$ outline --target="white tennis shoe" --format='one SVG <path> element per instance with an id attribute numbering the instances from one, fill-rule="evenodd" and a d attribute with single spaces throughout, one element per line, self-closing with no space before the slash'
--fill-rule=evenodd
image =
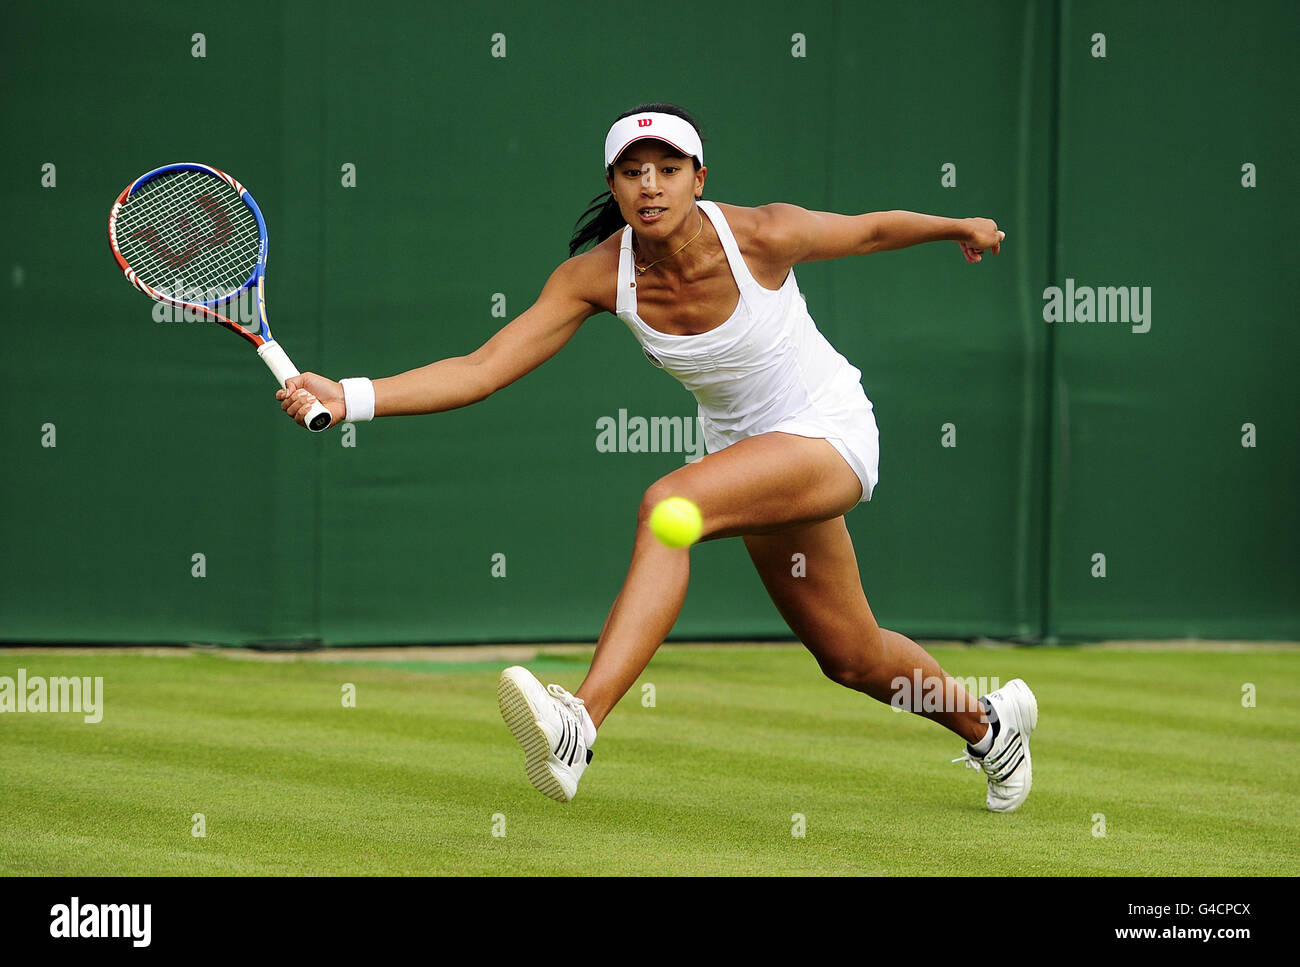
<path id="1" fill-rule="evenodd" d="M 508 727 L 525 752 L 527 776 L 537 790 L 557 801 L 568 802 L 576 796 L 578 783 L 593 754 L 585 741 L 583 701 L 554 683 L 545 687 L 524 667 L 512 666 L 502 671 L 499 679 L 498 696 L 501 713 Z"/>
<path id="2" fill-rule="evenodd" d="M 1015 811 L 1025 800 L 1030 792 L 1032 775 L 1029 741 L 1038 719 L 1038 709 L 1035 696 L 1022 679 L 1014 679 L 1001 688 L 981 698 L 994 733 L 992 748 L 984 757 L 976 756 L 968 744 L 963 755 L 951 761 L 962 762 L 969 768 L 984 771 L 988 781 L 987 808 L 998 813 Z"/>

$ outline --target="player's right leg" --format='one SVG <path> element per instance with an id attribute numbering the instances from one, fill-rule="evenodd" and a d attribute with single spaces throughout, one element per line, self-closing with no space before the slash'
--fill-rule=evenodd
<path id="1" fill-rule="evenodd" d="M 858 503 L 862 484 L 844 459 L 827 441 L 782 433 L 771 433 L 745 439 L 661 478 L 647 490 L 639 508 L 632 558 L 624 584 L 604 624 L 589 673 L 575 695 L 583 699 L 596 727 L 635 682 L 677 620 L 686 595 L 689 576 L 689 549 L 668 548 L 655 538 L 648 525 L 649 514 L 660 501 L 671 496 L 684 496 L 699 505 L 705 526 L 702 540 L 777 530 L 796 524 L 838 517 Z"/>
<path id="2" fill-rule="evenodd" d="M 778 529 L 791 524 L 840 516 L 859 502 L 862 485 L 844 458 L 825 440 L 772 432 L 741 441 L 663 477 L 647 490 L 639 509 L 631 562 L 623 586 L 604 623 L 589 672 L 574 696 L 553 685 L 549 691 L 523 668 L 513 667 L 502 673 L 499 690 L 502 715 L 525 751 L 530 780 L 538 790 L 564 802 L 573 798 L 598 725 L 637 679 L 675 623 L 684 601 L 689 575 L 689 549 L 666 548 L 651 532 L 647 522 L 654 505 L 670 496 L 684 496 L 701 507 L 705 539 Z"/>

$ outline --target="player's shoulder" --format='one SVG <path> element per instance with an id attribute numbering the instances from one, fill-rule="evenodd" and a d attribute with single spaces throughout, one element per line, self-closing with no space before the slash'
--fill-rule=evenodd
<path id="1" fill-rule="evenodd" d="M 782 202 L 772 202 L 753 207 L 726 206 L 723 212 L 731 222 L 733 210 L 755 235 L 764 236 L 776 232 L 787 231 L 791 225 L 810 213 L 799 205 Z"/>
<path id="2" fill-rule="evenodd" d="M 603 273 L 612 268 L 617 271 L 623 229 L 620 228 L 602 241 L 588 249 L 569 258 L 565 264 L 570 265 L 575 272 L 580 274 Z"/>
<path id="3" fill-rule="evenodd" d="M 617 278 L 622 233 L 621 229 L 589 249 L 571 256 L 557 268 L 556 275 L 561 278 L 566 289 L 598 309 L 613 312 L 616 298 Z"/>
<path id="4" fill-rule="evenodd" d="M 749 207 L 716 202 L 733 233 L 742 252 L 779 262 L 786 246 L 791 220 L 805 210 L 798 206 L 779 202 Z"/>

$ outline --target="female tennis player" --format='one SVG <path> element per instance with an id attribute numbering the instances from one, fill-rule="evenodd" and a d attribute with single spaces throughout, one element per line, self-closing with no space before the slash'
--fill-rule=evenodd
<path id="1" fill-rule="evenodd" d="M 647 526 L 651 510 L 663 499 L 680 495 L 699 505 L 705 540 L 740 536 L 779 612 L 832 681 L 930 718 L 967 741 L 959 761 L 988 775 L 987 808 L 1006 813 L 1022 805 L 1031 787 L 1030 736 L 1038 721 L 1035 696 L 1019 678 L 977 701 L 912 639 L 878 627 L 863 590 L 844 514 L 870 498 L 877 482 L 878 430 L 859 372 L 816 330 L 792 271 L 800 263 L 894 250 L 931 241 L 955 241 L 971 264 L 999 251 L 1005 236 L 989 218 L 955 219 L 898 211 L 845 216 L 779 203 L 750 208 L 702 200 L 707 172 L 699 129 L 687 112 L 672 103 L 643 104 L 617 119 L 606 135 L 603 160 L 608 194 L 596 198 L 570 243 L 570 257 L 553 272 L 534 304 L 468 356 L 449 358 L 387 378 L 332 381 L 310 372 L 294 378 L 277 395 L 288 415 L 300 423 L 315 399 L 328 407 L 335 421 L 441 412 L 481 401 L 553 357 L 588 317 L 609 311 L 626 323 L 651 363 L 668 371 L 696 396 L 708 455 L 657 480 L 644 492 L 629 572 L 601 630 L 590 669 L 576 693 L 540 682 L 520 666 L 502 672 L 498 693 L 503 717 L 525 751 L 528 778 L 538 790 L 559 801 L 572 801 L 604 718 L 642 672 L 677 620 L 687 590 L 690 549 L 667 547 Z M 899 702 L 900 689 L 914 689 L 918 678 L 929 698 Z M 795 554 L 803 555 L 806 570 L 792 569 Z"/>

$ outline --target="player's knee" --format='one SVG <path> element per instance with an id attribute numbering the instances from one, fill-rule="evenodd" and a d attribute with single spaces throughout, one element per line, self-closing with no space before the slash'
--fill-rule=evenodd
<path id="1" fill-rule="evenodd" d="M 861 661 L 853 660 L 834 659 L 819 661 L 821 669 L 826 677 L 837 684 L 855 690 L 860 690 L 867 680 L 868 670 Z"/>
<path id="2" fill-rule="evenodd" d="M 672 481 L 670 474 L 650 485 L 644 493 L 638 511 L 638 522 L 643 525 L 647 524 L 654 508 L 662 501 L 674 496 L 688 496 L 681 492 L 681 488 Z"/>
<path id="3" fill-rule="evenodd" d="M 818 656 L 818 663 L 825 676 L 839 685 L 856 690 L 863 691 L 877 676 L 879 669 L 881 646 L 878 628 L 865 633 L 859 629 L 844 636 L 844 643 L 838 647 L 823 650 Z"/>

